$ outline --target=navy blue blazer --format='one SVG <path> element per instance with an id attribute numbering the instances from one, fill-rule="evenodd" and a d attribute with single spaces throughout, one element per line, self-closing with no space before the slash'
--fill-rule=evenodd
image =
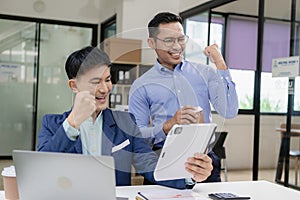
<path id="1" fill-rule="evenodd" d="M 173 180 L 169 181 L 155 181 L 153 174 L 157 161 L 158 157 L 156 153 L 151 148 L 144 138 L 142 138 L 141 133 L 135 122 L 133 115 L 126 112 L 117 111 L 113 111 L 109 109 L 105 109 L 103 112 L 103 123 L 102 146 L 102 154 L 105 155 L 113 156 L 115 161 L 116 183 L 117 186 L 126 186 L 131 185 L 131 165 L 135 167 L 136 172 L 140 174 L 153 183 L 181 189 L 186 189 L 186 184 L 184 179 Z M 82 154 L 82 145 L 80 137 L 75 141 L 70 140 L 67 136 L 63 127 L 63 123 L 70 113 L 70 111 L 62 114 L 48 114 L 42 117 L 42 126 L 38 138 L 38 151 L 73 153 Z M 218 166 L 219 160 L 216 155 L 210 152 L 209 155 L 213 161 L 214 168 L 210 176 L 205 182 L 215 182 L 220 181 L 219 164 Z M 112 152 L 112 148 L 121 144 L 127 140 L 130 141 L 128 145 L 118 151 Z"/>
<path id="2" fill-rule="evenodd" d="M 166 186 L 182 189 L 186 188 L 185 180 L 183 179 L 168 181 L 163 181 L 157 182 L 154 180 L 153 173 L 158 158 L 155 152 L 151 148 L 144 138 L 141 137 L 141 133 L 133 120 L 133 115 L 126 112 L 114 111 L 107 109 L 103 111 L 103 123 L 102 146 L 102 154 L 105 155 L 113 156 L 115 161 L 116 183 L 117 186 L 126 186 L 131 185 L 131 165 L 133 165 L 138 173 L 142 175 L 151 182 Z M 71 112 L 66 112 L 62 114 L 47 114 L 42 119 L 42 126 L 38 138 L 38 151 L 74 153 L 82 154 L 82 145 L 80 137 L 75 141 L 70 140 L 67 136 L 63 127 L 63 123 L 69 114 Z M 129 139 L 129 145 L 126 146 L 118 151 L 112 152 L 112 148 L 124 142 Z"/>

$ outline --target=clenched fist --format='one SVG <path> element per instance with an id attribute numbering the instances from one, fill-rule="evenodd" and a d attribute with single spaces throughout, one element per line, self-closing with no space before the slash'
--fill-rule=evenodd
<path id="1" fill-rule="evenodd" d="M 81 91 L 76 93 L 75 100 L 72 111 L 71 112 L 67 119 L 70 125 L 75 128 L 78 129 L 80 126 L 82 122 L 83 122 L 89 117 L 96 111 L 96 103 L 95 96 L 90 94 L 90 92 L 88 91 Z"/>
<path id="2" fill-rule="evenodd" d="M 191 106 L 187 105 L 179 109 L 172 118 L 171 118 L 163 124 L 163 131 L 164 131 L 166 135 L 175 124 L 187 124 L 200 123 L 204 123 L 204 119 L 203 115 L 202 110 L 198 110 L 198 107 Z"/>
<path id="3" fill-rule="evenodd" d="M 216 65 L 217 69 L 222 70 L 226 70 L 227 68 L 227 67 L 223 58 L 223 57 L 218 49 L 218 45 L 216 44 L 212 44 L 214 45 L 207 46 L 204 50 L 204 54 L 210 58 L 210 61 Z"/>

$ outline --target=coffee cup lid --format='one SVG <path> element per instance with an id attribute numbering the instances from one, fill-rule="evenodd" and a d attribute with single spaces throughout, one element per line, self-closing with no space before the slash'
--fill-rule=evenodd
<path id="1" fill-rule="evenodd" d="M 2 176 L 11 177 L 16 177 L 15 168 L 12 164 L 11 166 L 7 167 L 4 168 L 2 172 Z"/>

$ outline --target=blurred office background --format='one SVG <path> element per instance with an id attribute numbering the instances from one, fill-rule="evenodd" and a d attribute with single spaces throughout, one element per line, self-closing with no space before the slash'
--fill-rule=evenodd
<path id="1" fill-rule="evenodd" d="M 0 158 L 10 158 L 12 149 L 35 149 L 42 116 L 47 113 L 60 113 L 69 109 L 72 103 L 72 93 L 68 92 L 67 79 L 64 70 L 64 64 L 68 55 L 75 50 L 88 45 L 98 45 L 105 38 L 116 35 L 121 37 L 142 40 L 142 49 L 141 64 L 150 65 L 155 61 L 155 54 L 147 46 L 146 40 L 147 36 L 146 27 L 150 19 L 157 13 L 161 11 L 168 11 L 180 14 L 184 18 L 186 34 L 190 36 L 190 44 L 187 48 L 186 55 L 188 59 L 209 64 L 206 58 L 201 55 L 201 51 L 206 45 L 217 42 L 229 66 L 238 91 L 240 106 L 239 114 L 236 118 L 225 120 L 213 113 L 213 120 L 219 124 L 219 129 L 229 133 L 226 140 L 227 167 L 229 171 L 240 170 L 249 170 L 242 179 L 264 179 L 275 176 L 281 140 L 281 134 L 275 129 L 286 122 L 288 99 L 288 78 L 273 78 L 271 71 L 272 58 L 285 57 L 292 55 L 299 55 L 300 19 L 300 0 L 225 0 L 221 1 L 191 0 L 68 0 L 0 0 L 0 97 L 1 101 L 0 126 Z M 300 80 L 297 76 L 295 80 L 295 89 L 292 113 L 292 123 L 300 124 Z M 293 137 L 291 141 L 291 149 L 300 149 L 300 137 Z M 292 19 L 292 5 L 295 1 L 296 17 Z M 271 169 L 271 175 L 266 175 L 258 172 Z M 295 34 L 291 39 L 291 29 Z M 128 92 L 130 85 L 124 89 Z M 295 166 L 292 161 L 291 167 Z"/>

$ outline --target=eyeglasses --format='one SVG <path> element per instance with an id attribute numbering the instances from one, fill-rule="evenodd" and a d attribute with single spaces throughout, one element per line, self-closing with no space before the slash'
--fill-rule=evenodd
<path id="1" fill-rule="evenodd" d="M 188 42 L 189 36 L 185 35 L 177 38 L 175 38 L 171 37 L 163 39 L 157 38 L 159 37 L 154 37 L 154 38 L 159 40 L 163 42 L 164 42 L 164 43 L 166 47 L 170 47 L 174 45 L 177 39 L 178 44 L 183 45 L 184 45 Z"/>

